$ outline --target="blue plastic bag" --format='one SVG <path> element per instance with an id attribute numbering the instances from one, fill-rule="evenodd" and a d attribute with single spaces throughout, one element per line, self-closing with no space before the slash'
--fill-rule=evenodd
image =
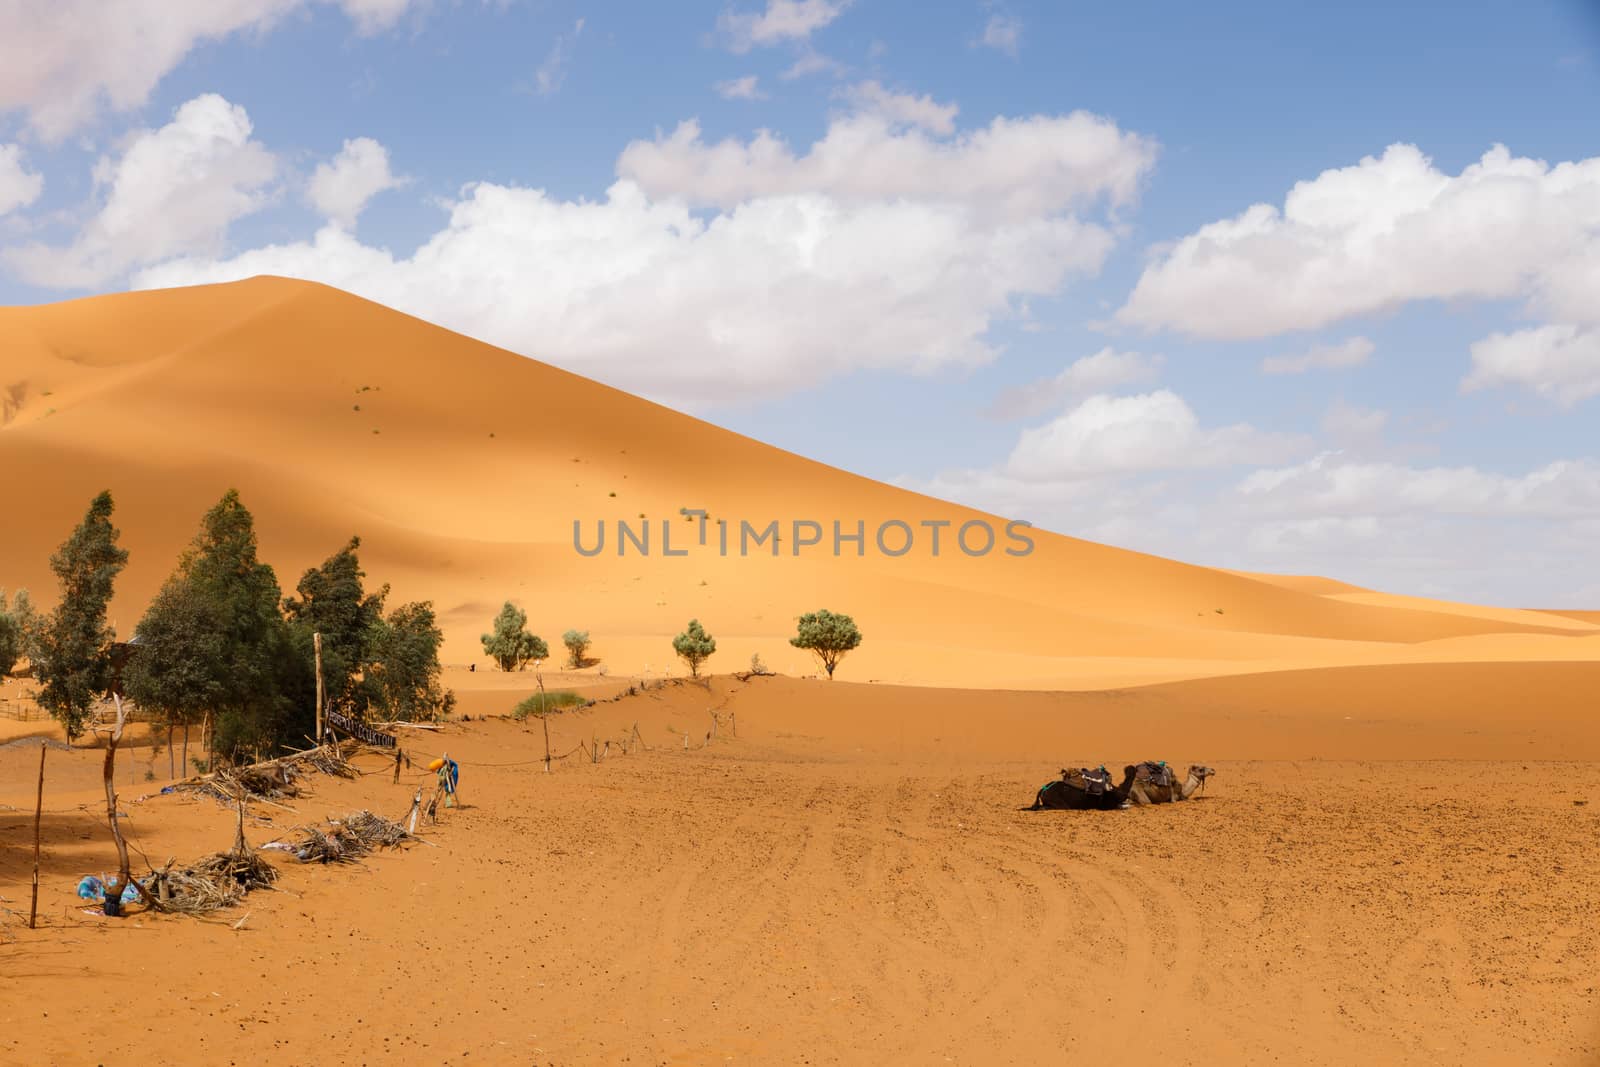
<path id="1" fill-rule="evenodd" d="M 104 901 L 106 886 L 102 879 L 94 876 L 86 876 L 79 883 L 77 889 L 77 895 L 82 899 L 94 901 Z M 138 891 L 131 881 L 123 888 L 120 898 L 123 904 L 135 903 L 139 898 Z"/>

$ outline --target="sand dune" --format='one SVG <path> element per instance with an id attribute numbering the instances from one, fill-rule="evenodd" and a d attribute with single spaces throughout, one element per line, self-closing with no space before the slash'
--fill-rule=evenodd
<path id="1" fill-rule="evenodd" d="M 46 560 L 99 489 L 111 488 L 130 561 L 112 614 L 127 634 L 208 507 L 231 485 L 241 490 L 284 586 L 358 533 L 370 582 L 439 606 L 461 715 L 445 732 L 403 735 L 418 758 L 446 750 L 465 764 L 464 799 L 423 846 L 354 869 L 284 864 L 283 893 L 257 893 L 224 922 L 87 916 L 72 887 L 111 864 L 98 750 L 47 753 L 40 931 L 17 928 L 31 870 L 36 735 L 60 735 L 52 723 L 10 719 L 25 685 L 0 688 L 0 955 L 12 984 L 0 996 L 0 1062 L 855 1063 L 1019 1062 L 1147 1049 L 1170 1064 L 1596 1063 L 1599 882 L 1586 858 L 1600 829 L 1600 739 L 1591 699 L 1600 683 L 1600 613 L 1477 607 L 1367 590 L 1330 578 L 1225 572 L 1036 531 L 1031 555 L 965 555 L 950 531 L 987 516 L 827 467 L 325 287 L 266 277 L 242 283 L 0 310 L 0 583 L 54 597 Z M 476 638 L 508 596 L 548 639 L 573 626 L 590 630 L 606 669 L 545 675 L 604 701 L 551 721 L 556 753 L 638 731 L 649 747 L 596 764 L 571 757 L 542 774 L 543 731 L 502 718 L 535 679 L 485 670 Z M 116 771 L 138 862 L 197 857 L 229 843 L 233 814 L 214 804 L 158 792 L 175 761 L 138 728 Z M 1212 763 L 1220 772 L 1198 803 L 1120 813 L 1018 812 L 1061 766 L 1150 758 Z M 382 755 L 357 782 L 320 780 L 288 809 L 257 805 L 246 834 L 258 846 L 298 824 L 361 807 L 401 815 L 425 774 L 392 783 Z M 786 642 L 797 613 L 821 606 L 853 613 L 868 638 L 832 683 Z M 905 556 L 795 551 L 795 519 L 871 530 L 898 519 L 920 536 Z M 695 615 L 719 637 L 714 680 L 673 680 L 668 639 Z M 780 554 L 720 555 L 718 522 L 782 523 Z M 615 521 L 651 521 L 653 554 L 616 554 Z M 606 551 L 589 558 L 573 549 L 573 520 L 613 530 Z M 784 676 L 734 680 L 754 652 Z M 936 556 L 921 522 L 950 522 Z M 707 547 L 683 507 L 709 511 Z M 685 556 L 662 555 L 663 522 Z"/>
<path id="2" fill-rule="evenodd" d="M 1600 643 L 1574 640 L 1598 625 L 1578 616 L 1474 608 L 1370 593 L 1327 579 L 1245 575 L 1190 565 L 1036 531 L 1030 556 L 1005 556 L 1004 521 L 878 483 L 803 459 L 545 365 L 470 340 L 329 288 L 263 277 L 235 284 L 100 297 L 41 307 L 0 309 L 0 395 L 7 397 L 0 446 L 10 521 L 0 525 L 0 582 L 53 595 L 45 561 L 99 488 L 112 488 L 131 557 L 113 614 L 126 633 L 174 562 L 203 510 L 234 485 L 257 515 L 264 553 L 286 586 L 357 532 L 371 578 L 393 584 L 396 598 L 434 600 L 447 634 L 446 659 L 466 663 L 501 599 L 518 599 L 547 639 L 572 626 L 591 630 L 609 670 L 634 675 L 674 670 L 665 639 L 699 616 L 722 642 L 716 668 L 737 669 L 756 651 L 782 670 L 807 669 L 785 640 L 798 613 L 824 605 L 853 614 L 869 638 L 848 664 L 849 677 L 915 684 L 1078 688 L 1251 671 L 1416 660 L 1418 644 L 1474 637 L 1470 657 L 1594 660 Z M 949 520 L 938 557 L 922 535 L 906 555 L 890 559 L 870 543 L 882 522 L 897 519 L 924 535 L 923 521 Z M 995 552 L 972 559 L 951 545 L 955 529 L 984 518 L 1002 535 Z M 615 554 L 617 520 L 639 525 L 641 514 L 652 527 L 652 555 Z M 758 529 L 775 519 L 781 528 L 778 558 L 764 544 L 747 557 L 736 555 L 741 521 Z M 585 559 L 573 549 L 573 520 L 613 533 L 603 554 Z M 866 529 L 865 556 L 831 556 L 834 521 Z M 819 522 L 825 544 L 795 553 L 793 521 Z M 704 549 L 682 508 L 706 508 L 712 519 Z M 735 555 L 717 554 L 717 520 L 731 522 Z M 670 525 L 681 558 L 662 556 L 662 523 Z M 1514 654 L 1494 654 L 1500 635 L 1517 637 Z"/>

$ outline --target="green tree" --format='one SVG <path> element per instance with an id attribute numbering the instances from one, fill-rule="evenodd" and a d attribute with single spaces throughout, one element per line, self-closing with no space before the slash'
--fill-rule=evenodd
<path id="1" fill-rule="evenodd" d="M 686 631 L 676 636 L 672 643 L 674 651 L 689 665 L 692 677 L 698 677 L 699 666 L 716 651 L 716 643 L 714 638 L 706 632 L 697 619 L 691 619 Z"/>
<path id="2" fill-rule="evenodd" d="M 386 584 L 373 594 L 364 591 L 358 553 L 361 539 L 354 537 L 319 567 L 306 570 L 296 587 L 297 596 L 283 600 L 301 662 L 314 663 L 313 634 L 322 633 L 322 669 L 326 701 L 330 706 L 358 714 L 374 695 L 357 681 L 376 654 L 375 642 L 382 634 L 384 602 L 390 589 Z"/>
<path id="3" fill-rule="evenodd" d="M 19 588 L 13 596 L 9 614 L 19 627 L 21 657 L 32 661 L 36 659 L 37 642 L 42 621 L 32 603 L 28 588 Z"/>
<path id="4" fill-rule="evenodd" d="M 18 661 L 27 655 L 29 628 L 21 612 L 8 606 L 7 597 L 4 589 L 0 589 L 0 678 L 8 675 L 15 667 Z M 19 590 L 16 599 L 20 608 L 29 608 L 26 590 Z"/>
<path id="5" fill-rule="evenodd" d="M 529 660 L 548 658 L 548 648 L 543 639 L 526 631 L 527 615 L 508 600 L 495 620 L 493 633 L 481 635 L 484 650 L 504 671 L 523 670 Z"/>
<path id="6" fill-rule="evenodd" d="M 38 700 L 62 725 L 70 742 L 81 733 L 93 701 L 108 690 L 112 679 L 111 645 L 116 637 L 105 618 L 115 579 L 126 564 L 128 551 L 117 546 L 118 531 L 110 524 L 114 506 L 109 490 L 96 495 L 82 522 L 51 558 L 50 564 L 59 581 L 61 593 L 57 608 L 39 625 L 33 652 L 37 653 L 36 674 L 41 684 Z"/>
<path id="7" fill-rule="evenodd" d="M 438 654 L 443 639 L 431 602 L 405 603 L 375 627 L 374 643 L 375 659 L 366 672 L 366 679 L 373 694 L 374 702 L 389 718 L 399 720 L 432 720 L 448 716 L 455 703 L 454 693 L 440 686 L 441 667 Z"/>
<path id="8" fill-rule="evenodd" d="M 563 640 L 568 652 L 568 666 L 575 669 L 580 669 L 588 665 L 587 653 L 591 643 L 589 632 L 570 629 L 563 634 Z"/>
<path id="9" fill-rule="evenodd" d="M 213 734 L 214 750 L 231 759 L 251 750 L 273 749 L 311 729 L 313 699 L 306 684 L 310 674 L 304 659 L 296 653 L 287 623 L 279 611 L 281 591 L 272 567 L 258 559 L 253 517 L 232 488 L 203 516 L 199 532 L 181 559 L 174 579 L 187 585 L 215 621 L 221 649 L 215 660 L 219 689 L 215 698 L 216 728 Z"/>
<path id="10" fill-rule="evenodd" d="M 123 682 L 128 697 L 167 730 L 170 770 L 173 732 L 180 725 L 184 730 L 182 767 L 188 767 L 189 727 L 201 721 L 205 713 L 226 700 L 228 681 L 224 673 L 227 652 L 222 623 L 213 605 L 199 595 L 191 584 L 176 574 L 164 584 L 136 628 L 135 649 L 124 670 Z"/>
<path id="11" fill-rule="evenodd" d="M 824 609 L 803 615 L 799 618 L 797 636 L 789 640 L 792 646 L 811 651 L 818 658 L 831 680 L 837 665 L 844 655 L 860 645 L 862 636 L 851 617 Z"/>

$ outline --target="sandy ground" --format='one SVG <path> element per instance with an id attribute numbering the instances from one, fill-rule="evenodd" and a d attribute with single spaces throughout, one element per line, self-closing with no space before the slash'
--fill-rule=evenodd
<path id="1" fill-rule="evenodd" d="M 26 908 L 33 748 L 0 748 L 0 893 L 6 904 L 0 1058 L 6 1062 L 343 1063 L 1000 1063 L 1155 1043 L 1173 1063 L 1600 1063 L 1600 870 L 1600 752 L 1572 752 L 1567 734 L 1503 708 L 1483 678 L 1461 688 L 1464 718 L 1454 725 L 1415 710 L 1394 677 L 1357 727 L 1317 699 L 1278 707 L 1295 730 L 1245 730 L 1217 709 L 1250 705 L 1261 680 L 1077 694 L 976 694 L 765 678 L 745 684 L 721 677 L 708 686 L 670 685 L 554 719 L 554 748 L 626 734 L 636 721 L 650 748 L 594 764 L 573 757 L 545 776 L 538 726 L 478 720 L 414 740 L 417 754 L 447 750 L 463 763 L 463 801 L 418 847 L 343 869 L 287 865 L 281 891 L 252 896 L 244 928 L 174 919 L 88 917 L 71 894 L 77 878 L 112 862 L 96 790 L 100 752 L 49 753 L 41 930 L 18 929 L 15 909 Z M 1197 803 L 1116 813 L 1019 812 L 1060 764 L 1149 758 L 1214 764 L 1214 783 Z M 209 802 L 158 795 L 159 781 L 121 787 L 135 844 L 157 861 L 225 846 L 233 815 Z M 393 785 L 380 757 L 366 758 L 374 773 L 353 784 L 320 779 L 294 813 L 258 806 L 247 836 L 258 845 L 297 823 L 365 806 L 401 815 L 419 778 Z M 1499 736 L 1518 738 L 1516 759 L 1469 759 L 1498 713 Z M 1425 668 L 1411 682 L 1442 684 L 1445 668 Z M 1180 713 L 1192 729 L 1155 743 Z M 1342 753 L 1340 759 L 1306 759 L 1301 746 Z M 1600 670 L 1567 682 L 1594 692 Z M 87 1009 L 102 989 L 114 992 L 110 1008 Z M 1552 720 L 1585 704 L 1575 692 Z"/>

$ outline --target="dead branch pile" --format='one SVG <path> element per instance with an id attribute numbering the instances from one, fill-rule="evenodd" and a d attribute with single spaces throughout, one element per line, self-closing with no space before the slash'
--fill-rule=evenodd
<path id="1" fill-rule="evenodd" d="M 243 852 L 219 852 L 205 857 L 183 868 L 175 868 L 171 861 L 162 871 L 157 871 L 146 887 L 155 896 L 162 910 L 188 914 L 197 914 L 232 906 L 253 890 L 271 886 L 277 879 L 277 872 L 270 863 L 247 850 Z"/>
<path id="2" fill-rule="evenodd" d="M 170 859 L 162 870 L 153 873 L 146 891 L 154 894 L 159 910 L 195 914 L 231 906 L 254 889 L 270 887 L 279 875 L 274 867 L 252 851 L 244 836 L 245 794 L 241 789 L 232 798 L 237 814 L 235 839 L 230 851 L 211 854 L 182 869 L 174 870 L 174 861 Z"/>
<path id="3" fill-rule="evenodd" d="M 365 810 L 337 819 L 330 819 L 325 826 L 304 826 L 297 829 L 299 839 L 291 844 L 291 851 L 303 862 L 353 862 L 376 849 L 396 847 L 408 840 L 421 840 L 406 831 L 403 825 Z"/>
<path id="4" fill-rule="evenodd" d="M 271 801 L 300 796 L 301 788 L 297 783 L 307 770 L 341 778 L 356 778 L 360 773 L 347 761 L 361 747 L 359 742 L 347 740 L 336 745 L 324 746 L 251 765 L 226 768 L 177 783 L 173 789 L 211 797 L 220 802 L 232 804 L 242 789 L 248 797 Z"/>

